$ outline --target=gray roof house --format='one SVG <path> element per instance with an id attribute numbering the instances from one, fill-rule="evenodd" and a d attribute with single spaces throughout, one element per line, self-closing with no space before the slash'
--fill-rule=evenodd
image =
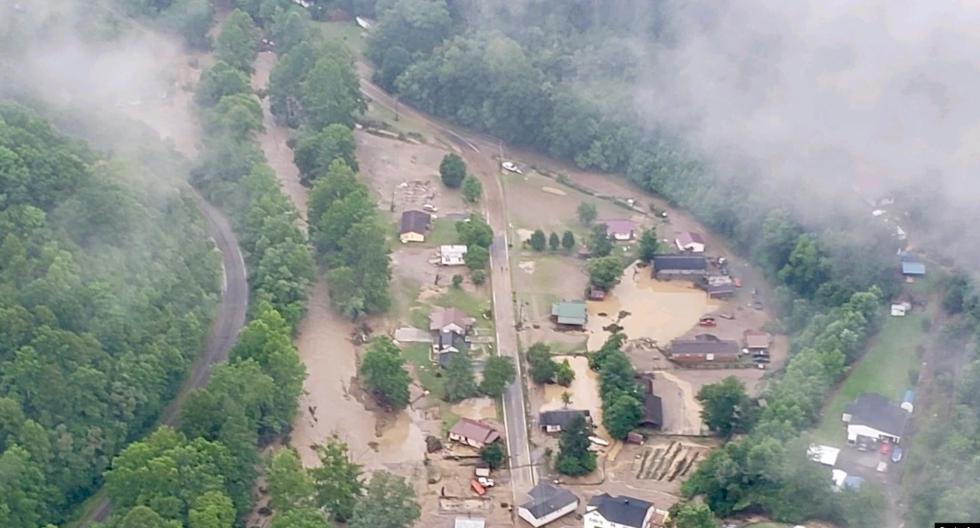
<path id="1" fill-rule="evenodd" d="M 683 363 L 720 362 L 730 362 L 739 360 L 740 347 L 738 342 L 733 340 L 723 340 L 711 334 L 701 334 L 691 338 L 682 338 L 671 341 L 670 350 L 670 360 Z"/>
<path id="2" fill-rule="evenodd" d="M 518 516 L 532 526 L 536 528 L 540 527 L 577 510 L 579 503 L 579 498 L 566 489 L 560 488 L 546 481 L 541 481 L 528 492 L 529 500 L 518 507 Z"/>
<path id="3" fill-rule="evenodd" d="M 702 256 L 683 254 L 666 254 L 654 256 L 652 264 L 654 278 L 691 277 L 696 278 L 706 275 L 708 270 L 708 266 L 707 259 Z"/>
<path id="4" fill-rule="evenodd" d="M 856 400 L 846 406 L 842 415 L 842 421 L 847 424 L 848 442 L 856 443 L 860 435 L 878 441 L 884 440 L 895 443 L 900 442 L 906 428 L 910 416 L 909 412 L 882 395 L 871 393 L 865 393 L 858 396 Z"/>
<path id="5" fill-rule="evenodd" d="M 585 528 L 594 528 L 611 526 L 629 528 L 648 528 L 654 513 L 654 507 L 652 503 L 631 497 L 621 496 L 612 496 L 604 493 L 591 498 L 586 508 L 586 513 L 583 519 Z"/>
<path id="6" fill-rule="evenodd" d="M 547 432 L 560 432 L 568 427 L 576 416 L 583 416 L 587 424 L 592 424 L 591 413 L 587 410 L 561 409 L 563 410 L 542 411 L 539 415 L 539 426 Z"/>

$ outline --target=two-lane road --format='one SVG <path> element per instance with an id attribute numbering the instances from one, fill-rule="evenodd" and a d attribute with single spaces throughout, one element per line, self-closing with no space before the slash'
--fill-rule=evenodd
<path id="1" fill-rule="evenodd" d="M 536 483 L 536 473 L 531 459 L 527 425 L 524 385 L 518 342 L 509 256 L 508 224 L 503 189 L 500 179 L 500 164 L 491 154 L 497 151 L 497 145 L 491 141 L 462 131 L 396 101 L 379 87 L 372 83 L 370 66 L 359 62 L 358 67 L 362 92 L 376 103 L 424 124 L 440 139 L 458 147 L 459 153 L 467 163 L 470 172 L 481 178 L 484 189 L 484 200 L 488 223 L 497 235 L 490 249 L 491 270 L 490 277 L 497 345 L 499 355 L 513 359 L 518 372 L 517 381 L 508 386 L 503 396 L 504 423 L 511 469 L 511 483 L 515 504 L 524 502 L 526 494 Z"/>

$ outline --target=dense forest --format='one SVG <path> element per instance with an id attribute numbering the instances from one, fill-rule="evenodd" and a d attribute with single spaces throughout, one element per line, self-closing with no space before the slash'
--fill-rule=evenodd
<path id="1" fill-rule="evenodd" d="M 191 197 L 171 183 L 178 163 L 160 164 L 167 156 L 131 160 L 105 157 L 58 132 L 42 118 L 23 108 L 5 104 L 0 109 L 0 376 L 0 525 L 28 528 L 61 521 L 66 512 L 95 488 L 113 456 L 135 437 L 146 432 L 178 388 L 192 359 L 198 355 L 214 309 L 219 286 L 219 260 Z"/>

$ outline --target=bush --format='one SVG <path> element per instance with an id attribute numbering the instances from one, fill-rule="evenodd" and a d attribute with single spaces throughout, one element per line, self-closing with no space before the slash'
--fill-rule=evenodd
<path id="1" fill-rule="evenodd" d="M 483 269 L 479 269 L 471 271 L 471 279 L 475 285 L 481 285 L 485 283 L 486 279 L 486 273 Z"/>
<path id="2" fill-rule="evenodd" d="M 443 184 L 450 188 L 459 188 L 466 177 L 466 167 L 464 162 L 461 157 L 453 153 L 449 153 L 443 158 L 440 167 L 440 174 Z"/>

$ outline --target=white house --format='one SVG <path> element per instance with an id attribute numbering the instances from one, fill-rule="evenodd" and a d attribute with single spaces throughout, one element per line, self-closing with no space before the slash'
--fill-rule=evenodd
<path id="1" fill-rule="evenodd" d="M 627 219 L 609 219 L 607 220 L 601 220 L 597 223 L 606 225 L 607 232 L 607 236 L 617 241 L 627 241 L 631 240 L 635 237 L 637 225 L 632 221 Z"/>
<path id="2" fill-rule="evenodd" d="M 842 420 L 847 426 L 847 441 L 852 444 L 858 443 L 860 437 L 864 437 L 876 442 L 883 441 L 894 443 L 899 443 L 906 427 L 910 413 L 884 396 L 871 393 L 866 393 L 858 396 L 856 400 L 846 407 L 842 415 Z"/>
<path id="3" fill-rule="evenodd" d="M 457 266 L 464 265 L 465 263 L 464 257 L 467 251 L 467 245 L 442 245 L 440 248 L 440 263 L 444 266 Z"/>
<path id="4" fill-rule="evenodd" d="M 529 501 L 518 507 L 518 516 L 532 526 L 538 528 L 576 511 L 579 504 L 579 499 L 569 491 L 551 484 L 546 481 L 542 481 L 528 492 Z"/>
<path id="5" fill-rule="evenodd" d="M 682 232 L 675 239 L 675 244 L 680 252 L 703 253 L 706 248 L 705 240 L 699 233 L 693 232 Z"/>
<path id="6" fill-rule="evenodd" d="M 612 496 L 604 493 L 594 496 L 588 503 L 583 520 L 583 528 L 650 528 L 652 520 L 656 512 L 652 503 L 626 496 Z"/>

